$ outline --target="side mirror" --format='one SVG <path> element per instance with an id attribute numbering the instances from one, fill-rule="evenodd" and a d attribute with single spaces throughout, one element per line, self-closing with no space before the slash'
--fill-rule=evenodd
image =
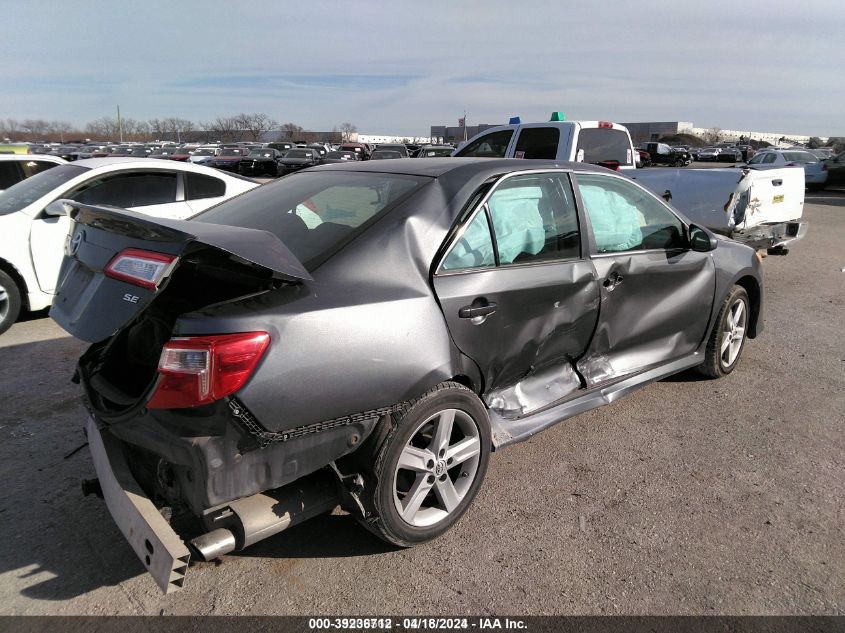
<path id="1" fill-rule="evenodd" d="M 45 215 L 54 217 L 69 216 L 73 207 L 69 200 L 59 199 L 52 202 L 45 207 L 44 212 Z"/>
<path id="2" fill-rule="evenodd" d="M 690 249 L 694 251 L 699 252 L 708 252 L 717 248 L 718 244 L 718 239 L 708 231 L 693 224 L 689 226 Z"/>

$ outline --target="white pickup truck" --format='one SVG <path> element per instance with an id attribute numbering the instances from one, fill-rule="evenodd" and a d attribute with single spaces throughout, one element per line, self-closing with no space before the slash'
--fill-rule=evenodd
<path id="1" fill-rule="evenodd" d="M 620 124 L 604 121 L 563 121 L 555 112 L 551 121 L 539 123 L 514 122 L 485 130 L 459 146 L 453 155 L 463 157 L 492 157 L 587 162 L 622 171 L 646 188 L 663 197 L 686 216 L 714 231 L 757 248 L 765 248 L 774 254 L 786 254 L 790 243 L 804 236 L 808 225 L 802 220 L 804 200 L 804 173 L 801 167 L 759 171 L 747 167 L 706 169 L 651 168 L 637 170 L 635 162 L 636 152 L 627 129 Z"/>

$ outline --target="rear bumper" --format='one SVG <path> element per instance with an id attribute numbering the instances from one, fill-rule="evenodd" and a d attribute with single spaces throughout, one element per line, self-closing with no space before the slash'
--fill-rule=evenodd
<path id="1" fill-rule="evenodd" d="M 780 249 L 787 248 L 805 236 L 809 226 L 807 222 L 798 220 L 794 221 L 757 226 L 734 234 L 732 238 L 754 248 Z"/>
<path id="2" fill-rule="evenodd" d="M 119 442 L 107 433 L 102 433 L 93 419 L 89 417 L 85 427 L 91 453 L 105 501 L 115 523 L 163 592 L 170 593 L 182 588 L 190 559 L 189 550 L 163 517 L 132 476 Z"/>

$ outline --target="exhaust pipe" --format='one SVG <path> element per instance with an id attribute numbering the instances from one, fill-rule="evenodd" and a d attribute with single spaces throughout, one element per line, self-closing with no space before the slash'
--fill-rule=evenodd
<path id="1" fill-rule="evenodd" d="M 236 550 L 240 550 L 313 517 L 332 511 L 340 502 L 336 481 L 327 473 L 322 471 L 286 486 L 233 501 L 224 508 L 205 518 L 205 522 L 210 531 L 191 540 L 190 545 L 202 560 L 210 561 Z"/>

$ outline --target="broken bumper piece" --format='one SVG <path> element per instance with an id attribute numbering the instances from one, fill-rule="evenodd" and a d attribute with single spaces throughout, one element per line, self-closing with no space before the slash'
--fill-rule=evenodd
<path id="1" fill-rule="evenodd" d="M 761 225 L 746 229 L 733 235 L 735 240 L 757 249 L 778 249 L 787 248 L 795 242 L 801 239 L 806 235 L 809 224 L 804 221 L 797 220 L 789 222 Z"/>
<path id="2" fill-rule="evenodd" d="M 92 456 L 104 499 L 115 522 L 137 555 L 164 593 L 170 593 L 182 589 L 190 558 L 189 550 L 163 517 L 135 480 L 130 471 L 118 441 L 106 434 L 102 433 L 93 419 L 89 417 L 86 424 L 86 432 Z"/>

